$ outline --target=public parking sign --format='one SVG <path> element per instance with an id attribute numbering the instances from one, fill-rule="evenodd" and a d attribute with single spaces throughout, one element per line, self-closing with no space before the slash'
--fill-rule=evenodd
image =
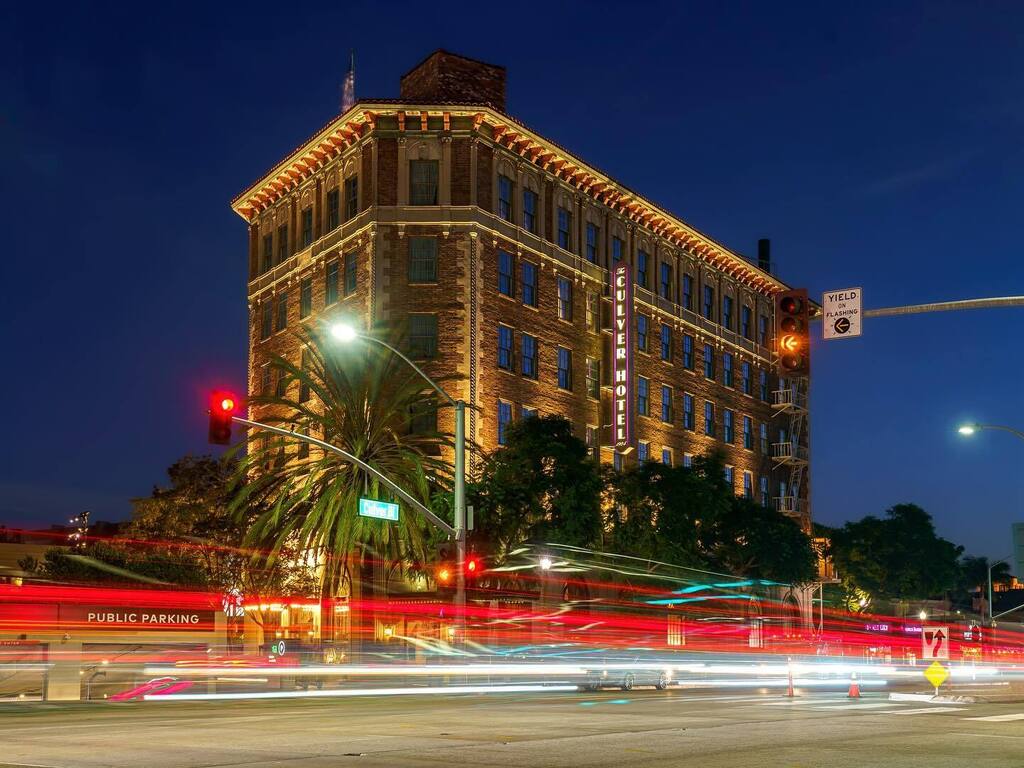
<path id="1" fill-rule="evenodd" d="M 823 293 L 822 305 L 823 330 L 825 339 L 854 337 L 861 335 L 862 301 L 862 290 L 858 288 L 850 288 Z"/>
<path id="2" fill-rule="evenodd" d="M 947 626 L 924 626 L 922 630 L 922 660 L 949 660 L 949 630 Z"/>

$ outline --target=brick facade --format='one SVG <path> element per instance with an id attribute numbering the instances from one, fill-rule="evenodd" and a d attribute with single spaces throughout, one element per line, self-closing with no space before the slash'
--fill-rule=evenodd
<path id="1" fill-rule="evenodd" d="M 771 458 L 762 450 L 761 425 L 767 425 L 768 443 L 777 442 L 784 423 L 761 396 L 760 374 L 767 373 L 769 393 L 779 386 L 771 364 L 770 342 L 759 344 L 759 323 L 771 321 L 772 290 L 740 279 L 727 266 L 667 239 L 662 231 L 606 204 L 603 199 L 497 143 L 484 113 L 469 111 L 431 115 L 424 132 L 416 102 L 370 107 L 372 119 L 360 136 L 294 188 L 250 217 L 250 393 L 260 392 L 267 356 L 280 353 L 298 362 L 300 351 L 292 334 L 280 331 L 261 341 L 263 306 L 288 293 L 287 329 L 342 313 L 357 322 L 407 323 L 412 313 L 437 315 L 437 355 L 424 365 L 431 375 L 458 377 L 451 389 L 473 406 L 468 435 L 476 453 L 498 449 L 498 402 L 510 403 L 516 419 L 524 407 L 569 418 L 582 438 L 594 427 L 603 447 L 609 445 L 610 401 L 608 356 L 610 345 L 608 271 L 616 238 L 637 279 L 641 251 L 647 254 L 647 287 L 636 286 L 633 312 L 648 319 L 649 349 L 635 353 L 634 397 L 640 376 L 649 381 L 650 415 L 636 417 L 635 438 L 649 445 L 649 459 L 660 460 L 665 447 L 675 461 L 719 449 L 734 469 L 737 494 L 743 492 L 743 472 L 750 472 L 753 495 L 758 499 L 761 477 L 769 478 L 769 497 L 777 496 L 788 471 L 773 471 Z M 268 266 L 261 261 L 265 235 L 271 235 L 276 263 L 280 226 L 287 221 L 290 240 L 300 236 L 301 210 L 312 203 L 319 237 L 306 248 L 291 247 L 283 261 Z M 440 205 L 410 205 L 409 162 L 415 159 L 437 160 Z M 436 239 L 436 281 L 410 283 L 410 246 L 415 237 Z M 522 374 L 522 334 L 538 339 L 537 378 Z M 513 338 L 511 371 L 498 366 L 498 325 L 509 327 Z M 512 179 L 511 222 L 498 216 L 498 174 Z M 499 253 L 509 253 L 514 267 L 512 296 L 499 293 Z M 537 269 L 536 307 L 523 303 L 522 274 L 527 262 Z M 345 179 L 358 179 L 360 213 L 345 220 Z M 339 260 L 339 301 L 326 306 L 326 276 L 331 264 Z M 599 359 L 601 384 L 598 400 L 587 394 L 587 358 Z M 523 189 L 538 193 L 533 232 L 523 226 Z M 558 347 L 571 352 L 570 390 L 558 386 Z M 558 246 L 558 208 L 572 216 L 569 248 Z M 342 212 L 339 226 L 330 227 L 326 199 L 337 188 Z M 312 285 L 312 313 L 299 319 L 300 288 L 308 278 Z M 571 313 L 559 318 L 559 278 L 571 289 Z M 715 437 L 705 436 L 704 401 L 714 403 Z M 597 226 L 595 264 L 587 260 L 587 223 Z M 355 260 L 356 289 L 346 294 L 344 259 Z M 661 324 L 671 329 L 671 360 L 661 359 Z M 714 381 L 704 377 L 704 344 L 714 350 Z M 706 285 L 713 291 L 713 320 L 700 316 Z M 669 423 L 661 419 L 661 386 L 671 387 Z M 693 397 L 693 429 L 683 427 L 684 394 Z M 588 293 L 595 297 L 600 328 L 588 328 Z M 693 366 L 683 366 L 683 335 L 693 337 Z M 724 296 L 732 297 L 732 329 L 722 328 Z M 403 93 L 418 93 L 417 70 L 403 79 Z M 663 263 L 671 269 L 667 296 L 658 295 Z M 683 306 L 683 275 L 691 278 L 691 308 Z M 724 440 L 725 411 L 733 413 L 733 441 Z M 749 339 L 739 333 L 744 305 L 750 313 Z M 744 448 L 744 416 L 752 421 L 752 448 Z M 733 384 L 724 384 L 725 355 L 732 355 Z M 750 395 L 742 392 L 743 364 L 750 365 Z M 442 409 L 440 427 L 452 430 L 452 415 Z M 613 450 L 601 447 L 601 460 L 611 462 Z M 636 461 L 635 449 L 623 461 Z M 783 284 L 764 274 L 777 289 Z"/>

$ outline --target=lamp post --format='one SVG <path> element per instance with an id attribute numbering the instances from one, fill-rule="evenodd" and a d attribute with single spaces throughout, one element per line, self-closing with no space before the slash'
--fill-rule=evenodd
<path id="1" fill-rule="evenodd" d="M 958 428 L 958 433 L 965 436 L 972 436 L 977 432 L 983 430 L 996 430 L 1008 432 L 1023 440 L 1024 440 L 1024 432 L 1015 428 L 1002 425 L 972 423 L 963 425 Z M 992 601 L 993 597 L 992 574 L 993 567 L 1000 563 L 1008 561 L 1009 557 L 991 562 L 987 570 L 987 597 L 989 620 L 989 627 L 994 621 Z"/>
<path id="2" fill-rule="evenodd" d="M 465 494 L 465 402 L 453 398 L 408 357 L 395 347 L 376 337 L 358 332 L 353 326 L 341 322 L 330 326 L 331 335 L 340 342 L 349 343 L 357 339 L 378 344 L 399 357 L 427 382 L 438 394 L 455 409 L 455 434 L 454 467 L 455 482 L 454 495 L 454 535 L 456 542 L 456 593 L 455 600 L 459 616 L 457 621 L 461 622 L 465 607 L 466 517 Z"/>

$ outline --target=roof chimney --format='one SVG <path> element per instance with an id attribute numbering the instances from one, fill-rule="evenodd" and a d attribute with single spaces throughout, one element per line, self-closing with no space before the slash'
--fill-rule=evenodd
<path id="1" fill-rule="evenodd" d="M 504 67 L 490 64 L 438 49 L 400 79 L 400 96 L 403 101 L 440 104 L 451 103 L 486 104 L 504 113 L 506 93 L 506 72 Z"/>
<path id="2" fill-rule="evenodd" d="M 762 238 L 758 240 L 758 266 L 762 271 L 771 274 L 770 240 L 767 238 Z"/>

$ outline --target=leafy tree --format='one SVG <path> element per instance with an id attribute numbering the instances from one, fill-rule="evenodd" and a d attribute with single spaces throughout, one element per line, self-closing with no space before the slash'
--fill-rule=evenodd
<path id="1" fill-rule="evenodd" d="M 269 363 L 284 395 L 266 394 L 252 398 L 252 404 L 269 408 L 265 422 L 307 433 L 334 445 L 363 460 L 426 505 L 438 487 L 450 485 L 450 466 L 440 456 L 442 447 L 452 447 L 452 440 L 431 423 L 438 403 L 419 376 L 401 359 L 376 343 L 359 343 L 343 346 L 333 339 L 326 324 L 297 332 L 308 356 L 303 365 L 275 355 Z M 423 562 L 427 555 L 428 525 L 417 511 L 405 508 L 398 522 L 386 524 L 357 515 L 360 495 L 389 498 L 391 493 L 372 476 L 337 455 L 314 447 L 304 454 L 296 441 L 251 431 L 247 455 L 240 461 L 239 490 L 230 508 L 250 525 L 244 542 L 262 551 L 267 562 L 278 560 L 290 548 L 323 564 L 322 593 L 333 596 L 345 579 L 353 551 L 392 563 Z M 388 343 L 399 344 L 399 338 L 391 337 Z"/>
<path id="2" fill-rule="evenodd" d="M 571 422 L 559 416 L 543 416 L 520 420 L 508 426 L 506 446 L 485 457 L 479 481 L 471 487 L 470 501 L 474 506 L 479 534 L 487 537 L 484 546 L 499 559 L 524 540 L 546 541 L 584 547 L 597 546 L 601 539 L 601 475 L 597 464 L 590 456 L 585 443 L 573 434 Z"/>
<path id="3" fill-rule="evenodd" d="M 832 532 L 831 551 L 838 571 L 852 589 L 858 589 L 874 597 L 903 600 L 923 599 L 940 596 L 956 586 L 959 573 L 958 559 L 963 549 L 936 535 L 930 515 L 916 504 L 900 504 L 888 509 L 885 518 L 867 516 L 860 521 L 850 522 Z"/>
<path id="4" fill-rule="evenodd" d="M 730 572 L 743 574 L 749 577 L 795 584 L 804 583 L 813 579 L 817 570 L 817 556 L 810 539 L 795 521 L 774 509 L 764 507 L 744 498 L 733 498 L 726 513 L 720 521 L 718 532 L 719 540 L 716 556 L 721 567 Z"/>

